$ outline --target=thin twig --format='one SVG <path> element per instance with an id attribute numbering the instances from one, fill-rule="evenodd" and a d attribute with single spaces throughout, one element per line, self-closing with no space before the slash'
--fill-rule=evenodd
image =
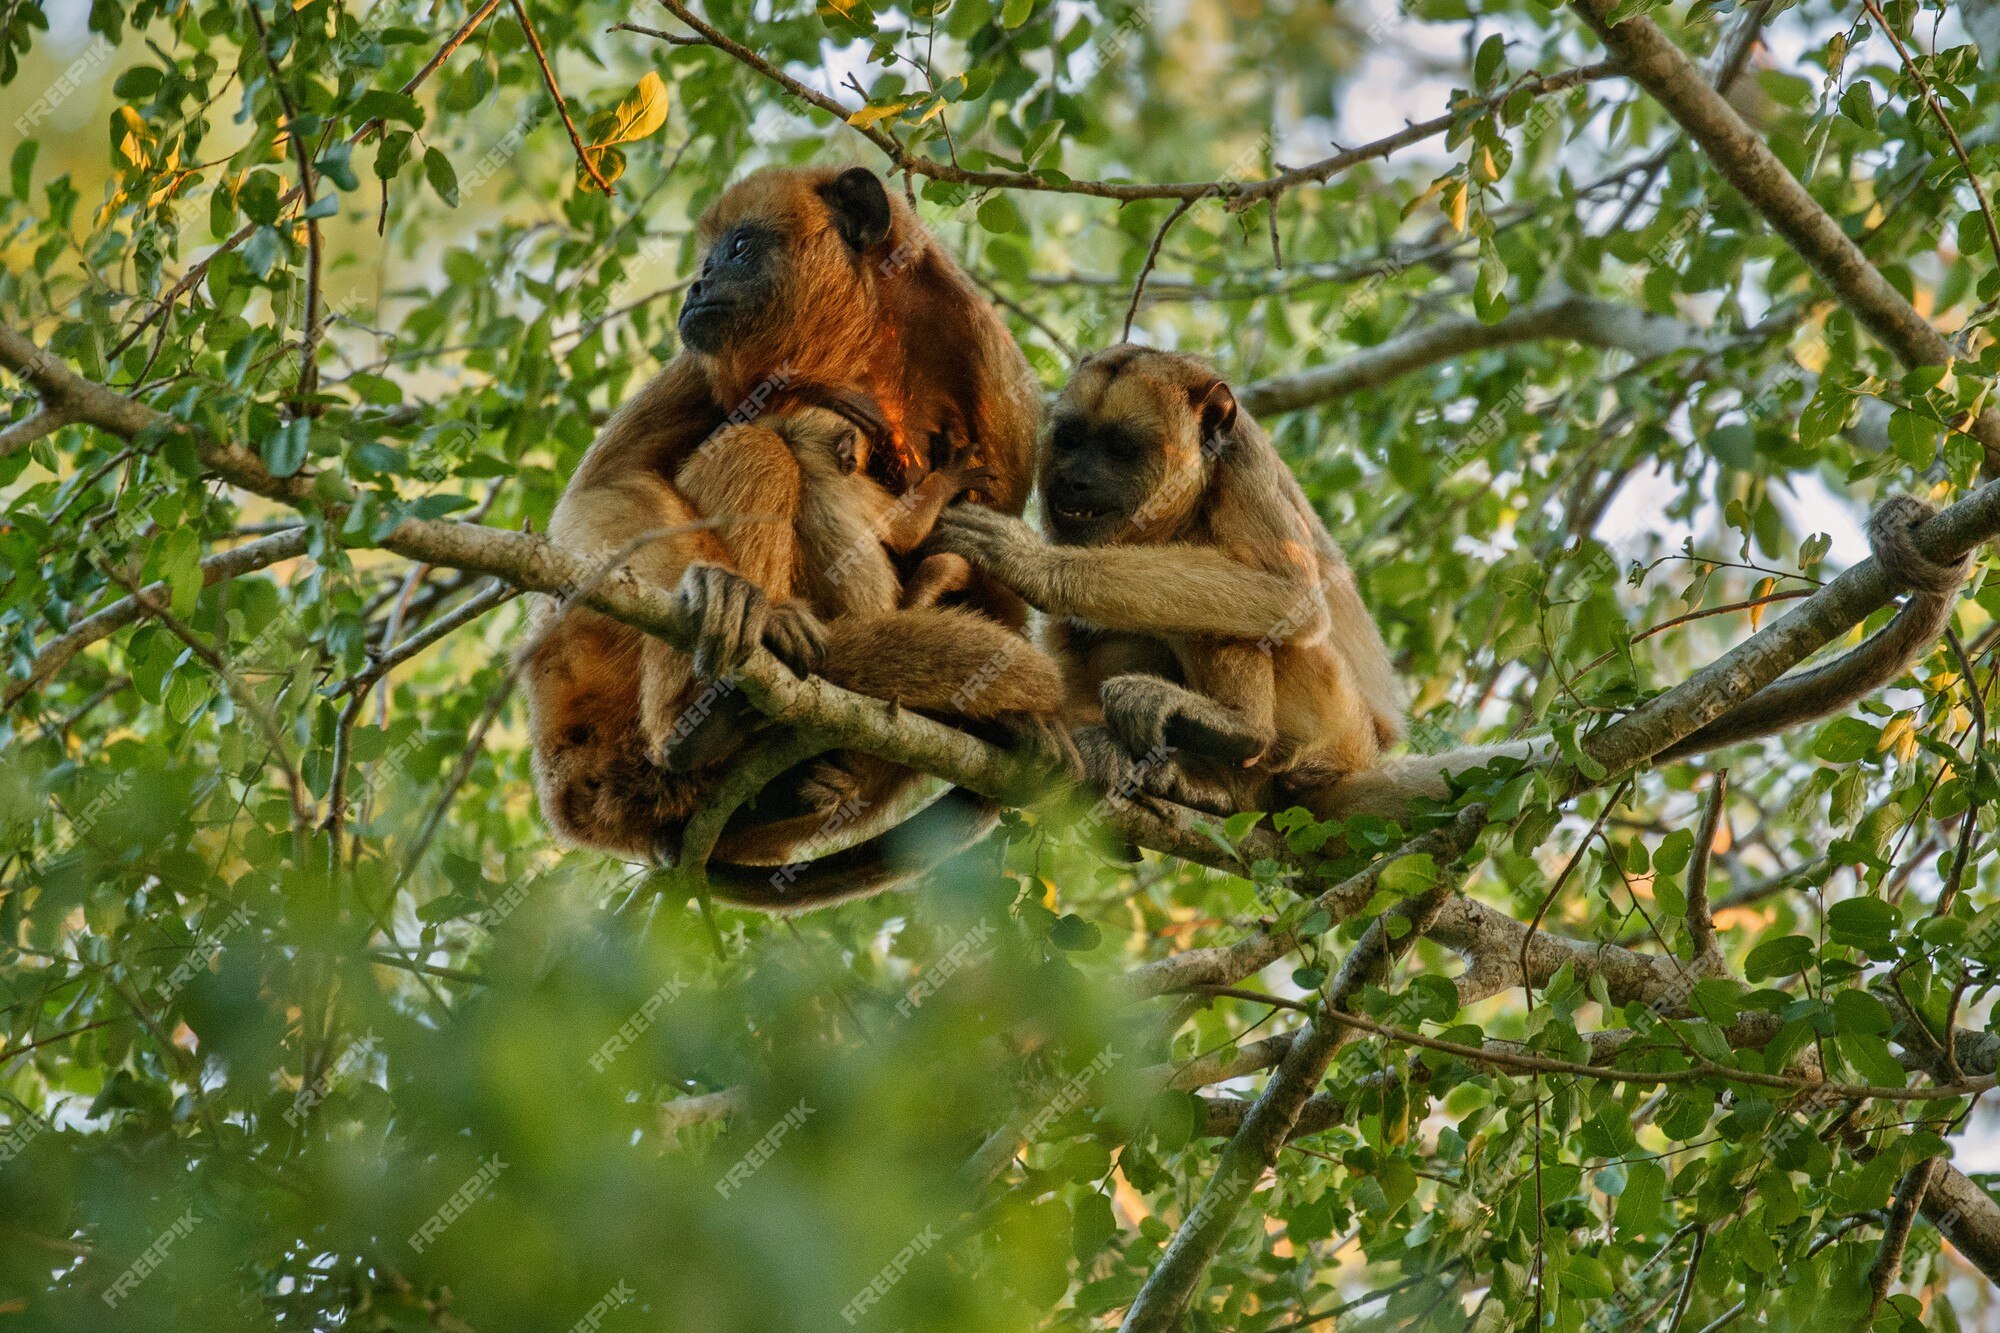
<path id="1" fill-rule="evenodd" d="M 1714 774 L 1696 833 L 1686 880 L 1686 922 L 1698 968 L 1720 969 L 1722 954 L 1716 939 L 1708 893 L 1708 881 L 1712 853 L 1727 801 L 1728 769 L 1721 769 Z"/>
<path id="2" fill-rule="evenodd" d="M 1976 197 L 1987 232 L 1995 261 L 2000 263 L 2000 228 L 1983 185 L 1956 130 L 1898 34 L 1883 14 L 1875 0 L 1864 0 L 1864 8 L 1876 21 L 1895 48 L 1904 66 L 1947 136 Z"/>
<path id="3" fill-rule="evenodd" d="M 537 33 L 529 17 L 523 0 L 509 0 L 541 70 L 545 85 L 553 99 L 580 163 L 597 186 L 608 196 L 616 193 L 611 183 L 604 178 L 577 131 Z"/>
<path id="4" fill-rule="evenodd" d="M 1522 940 L 1519 957 L 1520 972 L 1529 1010 L 1533 1009 L 1534 995 L 1528 960 L 1530 950 L 1544 918 L 1586 851 L 1634 781 L 1629 776 L 1618 786 L 1568 860 L 1528 923 Z"/>
<path id="5" fill-rule="evenodd" d="M 1531 76 L 1494 94 L 1365 145 L 1259 180 L 1144 183 L 1046 179 L 1032 172 L 974 170 L 914 154 L 878 124 L 852 127 L 890 158 L 895 170 L 955 184 L 1081 195 L 1120 201 L 1151 199 L 1197 199 L 1210 195 L 1225 197 L 1232 212 L 1302 185 L 1323 183 L 1361 163 L 1384 158 L 1494 110 L 1521 92 L 1537 97 L 1563 91 L 1584 83 L 1623 76 L 1616 64 L 1607 61 L 1543 76 Z M 681 46 L 707 45 L 727 55 L 785 89 L 792 96 L 849 125 L 854 111 L 835 99 L 799 81 L 766 58 L 704 21 L 682 0 L 660 0 L 663 6 L 700 35 L 701 41 L 646 31 Z"/>
<path id="6" fill-rule="evenodd" d="M 1200 196 L 1182 199 L 1168 215 L 1154 236 L 1138 274 L 1126 313 L 1121 334 L 1121 341 L 1129 340 L 1132 326 L 1142 298 L 1147 280 L 1155 264 L 1168 233 L 1174 224 L 1191 209 Z"/>

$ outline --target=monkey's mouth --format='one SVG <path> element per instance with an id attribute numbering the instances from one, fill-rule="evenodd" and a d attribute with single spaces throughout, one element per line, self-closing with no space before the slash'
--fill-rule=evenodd
<path id="1" fill-rule="evenodd" d="M 738 303 L 726 297 L 711 297 L 683 305 L 678 324 L 683 340 L 698 351 L 713 352 L 721 350 L 736 322 Z"/>
<path id="2" fill-rule="evenodd" d="M 1109 516 L 1111 511 L 1107 509 L 1080 507 L 1072 508 L 1059 505 L 1052 505 L 1052 509 L 1057 518 L 1067 523 L 1089 523 L 1099 521 Z"/>

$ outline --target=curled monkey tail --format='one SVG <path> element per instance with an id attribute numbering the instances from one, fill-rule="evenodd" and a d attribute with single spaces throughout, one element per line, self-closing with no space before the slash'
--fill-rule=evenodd
<path id="1" fill-rule="evenodd" d="M 777 865 L 758 865 L 711 861 L 706 877 L 716 899 L 777 914 L 806 911 L 888 890 L 924 873 L 982 840 L 999 822 L 1002 807 L 989 799 L 954 787 L 897 826 L 853 846 L 818 858 Z"/>
<path id="2" fill-rule="evenodd" d="M 1936 511 L 1913 497 L 1897 495 L 1882 502 L 1871 515 L 1867 530 L 1874 556 L 1893 580 L 1908 587 L 1912 592 L 1888 626 L 1841 657 L 1819 667 L 1780 678 L 1743 703 L 1653 757 L 1655 762 L 1663 762 L 1776 733 L 1800 722 L 1839 712 L 1900 676 L 1916 658 L 1938 638 L 1950 622 L 1957 592 L 1972 572 L 1971 552 L 1949 563 L 1934 561 L 1917 549 L 1914 531 Z"/>
<path id="3" fill-rule="evenodd" d="M 1973 562 L 1969 552 L 1950 562 L 1935 561 L 1918 550 L 1914 531 L 1935 512 L 1930 505 L 1908 496 L 1892 496 L 1875 508 L 1867 528 L 1874 555 L 1892 579 L 1912 590 L 1902 607 L 1883 630 L 1830 663 L 1781 678 L 1727 712 L 1652 757 L 1657 764 L 1777 733 L 1800 723 L 1839 712 L 1900 676 L 1949 624 L 1957 592 L 1971 574 Z M 1397 819 L 1418 798 L 1447 799 L 1447 775 L 1480 767 L 1503 754 L 1532 759 L 1544 743 L 1526 741 L 1453 750 L 1442 754 L 1402 756 L 1343 778 L 1305 803 L 1321 818 L 1345 818 L 1359 813 Z"/>

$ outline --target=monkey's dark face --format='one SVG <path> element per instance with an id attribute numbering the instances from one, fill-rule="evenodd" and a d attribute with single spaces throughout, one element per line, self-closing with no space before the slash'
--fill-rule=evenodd
<path id="1" fill-rule="evenodd" d="M 1152 433 L 1118 420 L 1095 420 L 1085 414 L 1058 412 L 1043 456 L 1041 478 L 1046 522 L 1051 535 L 1059 544 L 1085 546 L 1107 543 L 1132 532 L 1148 497 L 1157 492 L 1168 471 L 1166 453 Z"/>
<path id="2" fill-rule="evenodd" d="M 754 374 L 767 374 L 781 361 L 800 374 L 867 342 L 876 325 L 876 276 L 887 271 L 895 209 L 880 178 L 863 168 L 832 173 L 774 169 L 756 173 L 729 189 L 705 214 L 699 227 L 705 247 L 700 271 L 687 293 L 678 324 L 687 347 L 706 356 L 761 361 Z M 814 347 L 796 346 L 793 331 L 803 329 Z"/>
<path id="3" fill-rule="evenodd" d="M 716 238 L 704 258 L 698 279 L 690 287 L 679 318 L 679 332 L 689 347 L 707 354 L 717 354 L 744 337 L 760 314 L 769 314 L 782 287 L 786 248 L 783 238 L 773 227 L 746 221 L 730 228 Z"/>

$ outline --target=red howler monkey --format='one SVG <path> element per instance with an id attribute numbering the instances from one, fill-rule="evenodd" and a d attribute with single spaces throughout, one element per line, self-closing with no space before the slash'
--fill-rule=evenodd
<path id="1" fill-rule="evenodd" d="M 1124 758 L 1141 759 L 1139 781 L 1153 793 L 1210 809 L 1270 808 L 1272 795 L 1325 788 L 1339 776 L 1369 768 L 1401 733 L 1403 704 L 1380 634 L 1363 606 L 1344 558 L 1283 461 L 1213 369 L 1193 358 L 1123 344 L 1086 359 L 1055 405 L 1039 472 L 1050 545 L 1017 519 L 987 512 L 949 513 L 942 519 L 932 545 L 960 555 L 1051 616 L 1047 644 L 1066 674 L 1069 719 L 1086 725 L 1077 738 L 1095 781 L 1115 780 Z"/>
<path id="2" fill-rule="evenodd" d="M 1055 669 L 1016 632 L 1024 617 L 1018 603 L 988 580 L 975 578 L 956 606 L 909 609 L 822 623 L 801 598 L 805 570 L 794 532 L 806 488 L 795 454 L 758 417 L 828 393 L 859 396 L 880 405 L 886 445 L 870 458 L 890 487 L 927 463 L 935 440 L 962 440 L 990 474 L 981 484 L 982 502 L 1017 513 L 1025 501 L 1040 393 L 1021 353 L 991 308 L 908 208 L 865 169 L 811 168 L 761 170 L 726 191 L 700 219 L 703 262 L 679 318 L 686 349 L 619 410 L 580 463 L 551 519 L 550 538 L 581 554 L 612 558 L 648 535 L 702 518 L 735 522 L 640 543 L 624 562 L 643 579 L 671 588 L 697 628 L 691 655 L 594 612 L 543 605 L 527 662 L 536 777 L 544 815 L 564 839 L 642 860 L 670 850 L 715 773 L 672 773 L 661 763 L 684 719 L 760 642 L 797 670 L 816 670 L 835 683 L 957 720 L 1051 719 L 1061 698 Z M 911 872 L 912 843 L 931 854 L 970 841 L 991 825 L 991 806 L 956 792 L 904 824 L 911 838 L 893 847 L 880 838 L 774 875 L 767 870 L 815 843 L 826 819 L 806 801 L 787 801 L 782 778 L 718 842 L 709 880 L 720 898 L 774 908 L 814 905 L 883 888 Z M 857 803 L 877 823 L 916 778 L 884 764 Z"/>

